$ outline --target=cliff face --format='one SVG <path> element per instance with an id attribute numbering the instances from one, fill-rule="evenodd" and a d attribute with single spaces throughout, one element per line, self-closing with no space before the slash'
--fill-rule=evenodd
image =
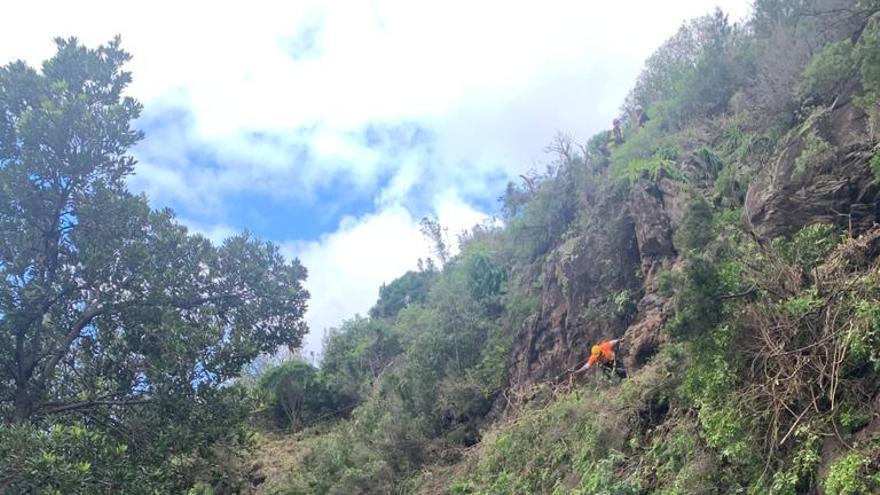
<path id="1" fill-rule="evenodd" d="M 561 378 L 566 371 L 584 362 L 592 345 L 600 340 L 625 336 L 621 354 L 626 368 L 637 369 L 649 359 L 666 337 L 660 330 L 673 312 L 670 301 L 659 293 L 657 274 L 682 262 L 676 235 L 683 222 L 686 204 L 692 195 L 701 195 L 710 200 L 716 195 L 711 184 L 698 185 L 700 181 L 680 181 L 661 174 L 656 180 L 639 179 L 624 193 L 607 193 L 590 206 L 588 217 L 598 219 L 573 229 L 573 233 L 550 252 L 544 264 L 540 314 L 525 322 L 515 342 L 509 365 L 512 389 Z M 755 237 L 763 241 L 789 235 L 812 223 L 834 223 L 855 236 L 876 224 L 880 210 L 880 190 L 868 161 L 873 153 L 865 113 L 848 99 L 829 109 L 818 109 L 806 122 L 779 141 L 769 158 L 746 172 L 753 178 L 748 184 L 742 209 L 744 225 Z M 687 171 L 691 165 L 684 159 L 675 167 Z M 802 164 L 808 157 L 812 165 L 804 168 Z"/>
<path id="2" fill-rule="evenodd" d="M 834 108 L 818 110 L 799 128 L 790 133 L 780 144 L 774 160 L 758 171 L 748 190 L 745 202 L 745 214 L 750 227 L 761 239 L 790 234 L 810 223 L 833 223 L 857 233 L 871 227 L 877 220 L 880 191 L 868 161 L 873 154 L 867 126 L 867 115 L 851 101 L 846 101 Z M 798 159 L 810 153 L 818 155 L 817 164 L 803 171 L 798 166 Z"/>
<path id="3" fill-rule="evenodd" d="M 656 274 L 675 263 L 677 256 L 674 234 L 683 217 L 685 197 L 681 184 L 663 176 L 656 182 L 643 179 L 634 184 L 627 193 L 610 193 L 592 206 L 591 216 L 602 221 L 591 222 L 575 231 L 575 235 L 558 245 L 548 256 L 543 268 L 541 310 L 536 317 L 526 322 L 515 343 L 511 361 L 511 381 L 514 389 L 561 377 L 565 371 L 583 363 L 592 345 L 599 340 L 627 335 L 624 357 L 627 366 L 637 366 L 647 359 L 662 339 L 659 331 L 669 311 L 668 302 L 658 296 Z"/>
<path id="4" fill-rule="evenodd" d="M 540 313 L 525 323 L 515 343 L 511 361 L 512 384 L 516 387 L 551 380 L 583 361 L 584 355 L 598 335 L 621 335 L 626 329 L 627 315 L 615 310 L 611 289 L 637 291 L 642 283 L 635 269 L 639 264 L 639 253 L 635 223 L 628 211 L 616 207 L 624 200 L 621 196 L 607 198 L 595 207 L 606 221 L 590 224 L 556 247 L 548 256 L 542 268 L 543 281 Z"/>

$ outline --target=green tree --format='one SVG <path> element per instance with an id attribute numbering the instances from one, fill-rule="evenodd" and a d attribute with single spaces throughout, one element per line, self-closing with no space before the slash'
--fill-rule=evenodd
<path id="1" fill-rule="evenodd" d="M 275 421 L 282 426 L 287 426 L 295 430 L 334 412 L 335 397 L 325 384 L 317 369 L 309 364 L 300 360 L 295 359 L 283 363 L 270 369 L 260 377 L 259 385 L 265 400 L 271 408 Z"/>
<path id="2" fill-rule="evenodd" d="M 381 286 L 379 292 L 379 298 L 374 306 L 369 312 L 371 317 L 388 319 L 393 321 L 402 309 L 411 304 L 424 304 L 429 290 L 436 276 L 436 271 L 432 270 L 425 271 L 410 271 L 386 285 Z"/>
<path id="3" fill-rule="evenodd" d="M 129 58 L 117 39 L 94 50 L 81 46 L 75 39 L 57 40 L 57 53 L 37 71 L 19 61 L 0 68 L 0 306 L 0 429 L 15 423 L 41 437 L 46 425 L 85 422 L 86 427 L 106 433 L 110 441 L 131 447 L 132 463 L 168 463 L 222 437 L 228 419 L 239 417 L 228 403 L 237 394 L 231 387 L 220 388 L 258 354 L 274 352 L 279 345 L 297 346 L 307 328 L 302 319 L 308 294 L 301 286 L 307 272 L 296 259 L 287 263 L 275 246 L 243 233 L 217 246 L 176 222 L 170 210 L 152 211 L 145 197 L 130 194 L 125 182 L 136 162 L 126 151 L 143 137 L 130 123 L 142 111 L 140 103 L 122 94 L 132 77 L 122 67 Z M 212 424 L 213 407 L 229 407 L 229 414 Z M 0 459 L 0 472 L 14 468 L 13 459 Z M 95 479 L 89 493 L 110 489 Z"/>
<path id="4" fill-rule="evenodd" d="M 382 319 L 369 319 L 356 317 L 343 323 L 341 327 L 330 332 L 324 342 L 324 355 L 321 366 L 321 370 L 328 384 L 339 397 L 340 401 L 349 404 L 360 401 L 368 395 L 371 386 L 395 356 L 403 350 L 398 336 L 390 330 L 387 324 Z"/>

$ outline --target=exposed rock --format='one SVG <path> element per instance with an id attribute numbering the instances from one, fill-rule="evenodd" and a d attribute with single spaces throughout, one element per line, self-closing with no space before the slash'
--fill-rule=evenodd
<path id="1" fill-rule="evenodd" d="M 628 322 L 625 316 L 614 312 L 613 295 L 625 289 L 638 296 L 640 283 L 638 269 L 640 261 L 634 224 L 627 211 L 608 209 L 595 217 L 601 219 L 582 232 L 566 240 L 549 254 L 543 266 L 543 285 L 540 314 L 526 321 L 515 343 L 510 363 L 512 386 L 519 388 L 562 377 L 565 371 L 583 363 L 591 346 L 598 340 L 623 335 Z"/>
<path id="2" fill-rule="evenodd" d="M 773 163 L 760 171 L 749 187 L 745 203 L 745 215 L 754 232 L 760 237 L 767 238 L 792 234 L 804 226 L 815 223 L 834 223 L 858 233 L 870 227 L 877 221 L 880 190 L 868 162 L 873 154 L 867 135 L 867 116 L 849 101 L 836 108 L 818 112 L 803 126 L 783 141 Z M 806 150 L 810 136 L 816 136 L 831 145 L 831 150 L 800 171 L 797 166 L 798 159 Z"/>
<path id="3" fill-rule="evenodd" d="M 665 211 L 664 194 L 656 184 L 643 179 L 633 184 L 629 195 L 630 203 L 629 208 L 635 224 L 635 230 L 643 271 L 648 273 L 651 266 L 656 260 L 674 255 L 675 251 L 672 236 L 672 230 L 669 218 Z"/>
<path id="4" fill-rule="evenodd" d="M 636 323 L 628 328 L 626 332 L 624 345 L 622 352 L 624 366 L 629 370 L 634 370 L 646 364 L 649 358 L 655 354 L 658 348 L 668 338 L 661 331 L 667 317 L 662 310 L 656 308 L 650 310 Z"/>
<path id="5" fill-rule="evenodd" d="M 541 313 L 526 321 L 515 343 L 510 364 L 512 386 L 522 388 L 536 383 L 561 380 L 567 371 L 584 363 L 593 344 L 605 339 L 627 336 L 620 354 L 627 368 L 635 368 L 645 363 L 663 340 L 661 330 L 668 314 L 667 301 L 657 295 L 656 274 L 672 265 L 677 256 L 673 232 L 682 224 L 686 199 L 681 183 L 663 176 L 657 181 L 639 180 L 623 198 L 607 191 L 596 207 L 592 218 L 598 219 L 582 232 L 565 240 L 550 253 L 543 265 Z M 630 297 L 636 308 L 635 315 L 619 311 L 618 297 Z"/>

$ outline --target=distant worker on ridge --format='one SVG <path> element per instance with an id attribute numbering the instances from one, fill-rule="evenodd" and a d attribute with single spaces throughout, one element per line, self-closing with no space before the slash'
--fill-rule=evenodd
<path id="1" fill-rule="evenodd" d="M 615 144 L 622 144 L 624 140 L 623 136 L 622 123 L 618 117 L 613 120 L 612 137 Z"/>
<path id="2" fill-rule="evenodd" d="M 637 128 L 640 129 L 646 124 L 649 119 L 646 113 L 640 105 L 635 108 L 635 116 L 634 120 Z"/>

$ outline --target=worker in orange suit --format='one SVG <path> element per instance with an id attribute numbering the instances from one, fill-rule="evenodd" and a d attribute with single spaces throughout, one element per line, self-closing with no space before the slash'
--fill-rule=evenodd
<path id="1" fill-rule="evenodd" d="M 622 339 L 615 339 L 605 341 L 592 347 L 590 356 L 586 363 L 580 368 L 571 372 L 574 374 L 584 373 L 594 366 L 600 366 L 608 370 L 613 371 L 622 377 L 626 376 L 625 372 L 622 367 L 617 365 L 615 349 Z"/>

